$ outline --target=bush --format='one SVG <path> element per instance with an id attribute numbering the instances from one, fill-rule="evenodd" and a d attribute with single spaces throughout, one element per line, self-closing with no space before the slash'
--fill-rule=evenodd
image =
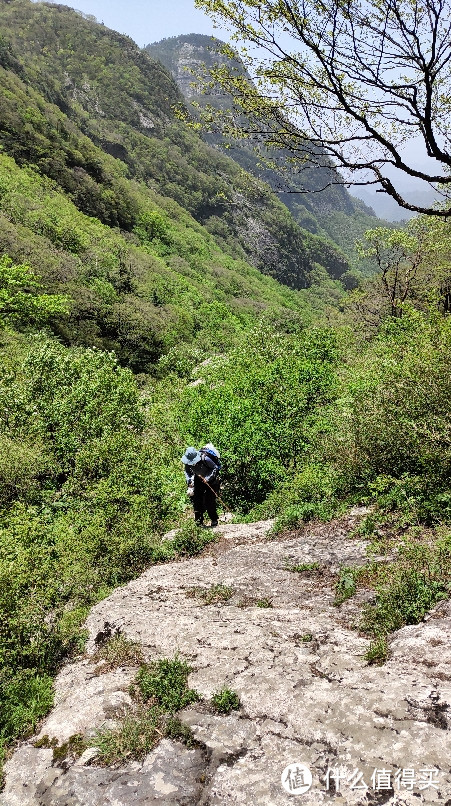
<path id="1" fill-rule="evenodd" d="M 12 439 L 5 434 L 1 434 L 2 448 L 0 455 L 0 508 L 19 497 L 33 503 L 40 500 L 41 486 L 54 477 L 54 464 L 50 453 L 39 440 Z"/>
<path id="2" fill-rule="evenodd" d="M 427 540 L 417 538 L 417 530 L 407 533 L 398 549 L 397 561 L 390 563 L 374 563 L 366 568 L 366 580 L 375 587 L 376 595 L 375 603 L 365 606 L 359 627 L 373 639 L 365 656 L 369 663 L 383 663 L 389 655 L 388 636 L 405 625 L 419 623 L 430 610 L 440 601 L 449 597 L 451 590 L 450 560 L 451 556 L 451 538 L 449 533 L 434 535 L 434 539 L 426 533 Z"/>
<path id="3" fill-rule="evenodd" d="M 205 371 L 205 382 L 186 391 L 186 407 L 189 412 L 188 429 L 194 437 L 194 443 L 211 440 L 221 449 L 224 482 L 227 486 L 227 502 L 247 513 L 256 504 L 265 500 L 275 487 L 286 479 L 287 472 L 298 467 L 304 461 L 315 433 L 315 417 L 320 408 L 333 397 L 335 349 L 331 332 L 305 334 L 302 338 L 285 336 L 263 330 L 257 331 L 226 359 Z"/>
<path id="4" fill-rule="evenodd" d="M 36 675 L 33 670 L 24 669 L 8 679 L 0 676 L 0 699 L 1 703 L 0 716 L 0 744 L 12 736 L 23 736 L 32 733 L 39 720 L 47 713 L 53 703 L 53 682 L 51 677 L 47 675 Z"/>
<path id="5" fill-rule="evenodd" d="M 322 450 L 323 459 L 334 467 L 341 489 L 358 492 L 377 500 L 381 497 L 382 505 L 409 511 L 411 517 L 421 522 L 446 521 L 450 516 L 449 480 L 451 471 L 451 318 L 441 318 L 434 312 L 428 314 L 404 308 L 402 318 L 388 320 L 379 335 L 362 350 L 361 356 L 354 356 L 351 365 L 343 373 L 342 392 L 330 414 L 330 426 Z"/>
<path id="6" fill-rule="evenodd" d="M 238 710 L 240 706 L 240 701 L 237 693 L 230 689 L 224 688 L 212 696 L 211 702 L 214 709 L 221 714 L 228 714 L 233 710 Z"/>
<path id="7" fill-rule="evenodd" d="M 393 573 L 393 577 L 386 586 L 379 584 L 378 591 L 375 604 L 367 607 L 364 613 L 361 626 L 368 633 L 377 637 L 394 631 L 405 625 L 419 623 L 430 609 L 439 601 L 449 596 L 449 590 L 444 582 L 428 578 L 427 573 L 410 568 L 404 568 Z"/>
<path id="8" fill-rule="evenodd" d="M 136 678 L 136 685 L 140 695 L 145 702 L 150 700 L 154 701 L 166 711 L 173 713 L 200 699 L 197 692 L 187 687 L 187 679 L 191 669 L 187 663 L 181 660 L 176 656 L 173 660 L 163 659 L 141 667 Z"/>
<path id="9" fill-rule="evenodd" d="M 389 657 L 389 652 L 387 636 L 386 635 L 382 635 L 371 642 L 369 648 L 365 654 L 364 657 L 370 665 L 383 665 Z"/>
<path id="10" fill-rule="evenodd" d="M 183 742 L 189 747 L 195 745 L 191 730 L 185 726 L 174 716 L 175 712 L 200 699 L 198 692 L 187 688 L 187 678 L 191 668 L 177 656 L 172 660 L 164 658 L 149 664 L 142 665 L 130 689 L 136 703 L 126 710 L 120 722 L 113 728 L 97 731 L 89 744 L 99 749 L 98 762 L 107 765 L 115 764 L 134 759 L 143 759 L 164 736 Z"/>
<path id="11" fill-rule="evenodd" d="M 173 551 L 159 540 L 158 534 L 179 510 L 178 493 L 173 494 L 175 471 L 169 471 L 173 448 L 165 446 L 157 421 L 154 434 L 144 435 L 143 409 L 136 382 L 130 372 L 121 368 L 113 356 L 96 350 L 68 349 L 44 335 L 13 340 L 14 351 L 0 371 L 0 431 L 4 448 L 0 461 L 0 617 L 1 693 L 5 703 L 1 718 L 0 739 L 15 739 L 27 734 L 52 701 L 44 695 L 46 686 L 64 658 L 83 649 L 85 634 L 82 628 L 89 607 L 122 583 L 142 572 L 149 564 L 175 556 Z M 27 675 L 39 682 L 40 688 L 33 688 Z M 2 331 L 2 338 L 8 345 L 8 332 Z"/>
<path id="12" fill-rule="evenodd" d="M 141 408 L 136 384 L 130 371 L 120 367 L 114 355 L 92 349 L 72 348 L 68 350 L 57 343 L 44 337 L 37 337 L 25 361 L 23 369 L 27 379 L 25 390 L 25 404 L 33 407 L 36 424 L 45 440 L 49 442 L 62 467 L 68 469 L 73 466 L 76 454 L 90 441 L 125 431 L 141 432 L 144 426 L 144 419 Z"/>
<path id="13" fill-rule="evenodd" d="M 28 264 L 14 265 L 12 260 L 6 254 L 0 258 L 0 328 L 7 323 L 22 328 L 33 326 L 41 327 L 54 317 L 60 314 L 68 314 L 69 310 L 68 299 L 64 296 L 38 293 L 42 287 L 42 282 Z"/>
<path id="14" fill-rule="evenodd" d="M 196 525 L 194 521 L 188 520 L 181 528 L 175 537 L 171 542 L 171 546 L 175 553 L 182 557 L 195 556 L 202 552 L 205 547 L 211 543 L 217 541 L 217 536 L 213 533 L 202 528 Z"/>

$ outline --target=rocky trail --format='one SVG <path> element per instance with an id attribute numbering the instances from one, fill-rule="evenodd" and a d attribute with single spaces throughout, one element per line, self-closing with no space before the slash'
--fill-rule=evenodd
<path id="1" fill-rule="evenodd" d="M 334 587 L 339 566 L 361 564 L 365 559 L 365 543 L 349 535 L 359 518 L 359 511 L 334 524 L 309 526 L 296 537 L 267 540 L 271 522 L 220 525 L 220 538 L 199 557 L 155 566 L 95 606 L 88 618 L 89 639 L 85 656 L 65 666 L 56 680 L 56 704 L 35 737 L 20 746 L 7 764 L 6 786 L 0 797 L 1 806 L 287 806 L 297 802 L 308 804 L 418 804 L 431 802 L 451 806 L 450 732 L 451 722 L 451 605 L 444 602 L 421 624 L 400 629 L 392 639 L 390 660 L 382 667 L 368 665 L 363 656 L 370 643 L 354 629 L 368 591 L 334 607 Z M 141 644 L 146 661 L 179 654 L 193 667 L 188 681 L 203 697 L 178 715 L 198 740 L 194 749 L 166 738 L 141 762 L 134 761 L 117 768 L 96 766 L 95 750 L 89 749 L 79 758 L 54 762 L 52 748 L 34 747 L 36 740 L 46 735 L 62 744 L 75 734 L 92 735 L 96 728 L 112 722 L 130 702 L 129 687 L 137 668 L 117 668 L 102 674 L 91 659 L 101 634 L 120 631 Z M 291 794 L 282 787 L 281 774 L 289 764 L 308 766 L 313 776 L 311 788 L 303 794 Z M 242 706 L 227 716 L 215 714 L 207 704 L 212 694 L 225 686 L 237 692 Z M 216 584 L 228 589 L 227 598 L 207 604 L 197 593 Z M 287 564 L 320 563 L 320 572 L 298 573 L 287 570 Z M 286 775 L 286 786 L 299 787 L 303 780 Z"/>

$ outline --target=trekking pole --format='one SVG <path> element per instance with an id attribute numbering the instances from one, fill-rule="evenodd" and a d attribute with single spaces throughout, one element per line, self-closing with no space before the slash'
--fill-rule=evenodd
<path id="1" fill-rule="evenodd" d="M 227 511 L 231 514 L 233 514 L 232 510 L 230 510 L 230 509 L 215 491 L 209 484 L 206 480 L 205 478 L 200 475 L 199 476 L 202 480 L 213 493 Z"/>

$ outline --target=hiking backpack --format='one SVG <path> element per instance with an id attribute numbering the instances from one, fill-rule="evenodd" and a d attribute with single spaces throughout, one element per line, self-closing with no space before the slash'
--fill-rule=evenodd
<path id="1" fill-rule="evenodd" d="M 216 464 L 217 470 L 219 472 L 221 465 L 219 453 L 210 443 L 208 446 L 205 446 L 200 450 L 201 456 L 206 455 Z"/>

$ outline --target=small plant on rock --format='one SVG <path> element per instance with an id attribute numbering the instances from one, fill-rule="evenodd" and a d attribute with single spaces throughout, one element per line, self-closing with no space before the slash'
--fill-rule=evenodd
<path id="1" fill-rule="evenodd" d="M 144 702 L 153 701 L 163 708 L 167 713 L 173 713 L 200 699 L 200 695 L 193 689 L 188 689 L 187 680 L 191 668 L 187 663 L 176 656 L 173 660 L 164 658 L 141 667 L 136 678 L 136 687 L 132 686 L 132 692 L 139 695 Z"/>
<path id="2" fill-rule="evenodd" d="M 296 573 L 313 573 L 320 570 L 321 565 L 317 562 L 307 563 L 293 564 L 288 558 L 286 562 L 285 570 Z"/>
<path id="3" fill-rule="evenodd" d="M 100 646 L 91 658 L 92 663 L 104 662 L 95 673 L 102 674 L 120 667 L 140 666 L 144 660 L 141 647 L 139 643 L 132 640 L 122 633 L 115 635 L 106 642 Z"/>
<path id="4" fill-rule="evenodd" d="M 265 597 L 256 601 L 256 606 L 260 608 L 271 608 L 273 607 L 272 600 L 271 598 Z"/>
<path id="5" fill-rule="evenodd" d="M 245 595 L 241 598 L 237 604 L 237 607 L 242 608 L 250 607 L 269 608 L 273 608 L 272 599 L 268 597 L 260 598 Z"/>
<path id="6" fill-rule="evenodd" d="M 339 573 L 339 577 L 335 587 L 335 596 L 334 605 L 338 606 L 351 597 L 356 593 L 358 581 L 366 569 L 363 567 L 355 566 L 357 567 L 342 567 Z"/>
<path id="7" fill-rule="evenodd" d="M 88 745 L 84 737 L 79 734 L 75 734 L 69 737 L 69 739 L 61 744 L 55 736 L 51 740 L 47 734 L 42 737 L 33 743 L 33 747 L 40 749 L 44 748 L 53 750 L 53 762 L 57 764 L 68 758 L 76 759 L 80 757 Z"/>
<path id="8" fill-rule="evenodd" d="M 105 765 L 117 764 L 132 759 L 142 759 L 157 745 L 161 738 L 168 737 L 181 742 L 190 747 L 195 743 L 191 730 L 175 716 L 175 712 L 200 699 L 200 695 L 194 690 L 188 688 L 187 681 L 188 675 L 191 670 L 188 664 L 177 656 L 171 659 L 164 658 L 149 664 L 142 665 L 130 689 L 135 702 L 132 706 L 126 709 L 121 720 L 114 728 L 98 731 L 89 744 L 99 749 L 98 762 Z"/>
<path id="9" fill-rule="evenodd" d="M 172 716 L 167 719 L 165 727 L 165 735 L 173 740 L 182 742 L 188 748 L 194 747 L 196 744 L 193 733 L 190 727 L 184 724 L 175 716 Z"/>
<path id="10" fill-rule="evenodd" d="M 98 762 L 106 766 L 123 762 L 133 759 L 143 759 L 158 743 L 165 734 L 165 712 L 157 706 L 150 708 L 141 705 L 136 711 L 130 711 L 125 714 L 124 718 L 115 728 L 99 731 L 92 740 L 91 744 L 99 749 Z"/>
<path id="11" fill-rule="evenodd" d="M 381 635 L 371 642 L 369 648 L 365 654 L 364 657 L 368 664 L 383 665 L 388 658 L 389 653 L 387 635 Z"/>
<path id="12" fill-rule="evenodd" d="M 212 696 L 211 702 L 214 709 L 221 714 L 228 714 L 233 710 L 239 709 L 240 705 L 240 701 L 237 693 L 230 689 L 224 688 Z"/>
<path id="13" fill-rule="evenodd" d="M 202 591 L 201 595 L 204 600 L 206 605 L 221 603 L 223 603 L 231 599 L 235 592 L 233 587 L 219 583 L 212 585 L 209 589 Z"/>

